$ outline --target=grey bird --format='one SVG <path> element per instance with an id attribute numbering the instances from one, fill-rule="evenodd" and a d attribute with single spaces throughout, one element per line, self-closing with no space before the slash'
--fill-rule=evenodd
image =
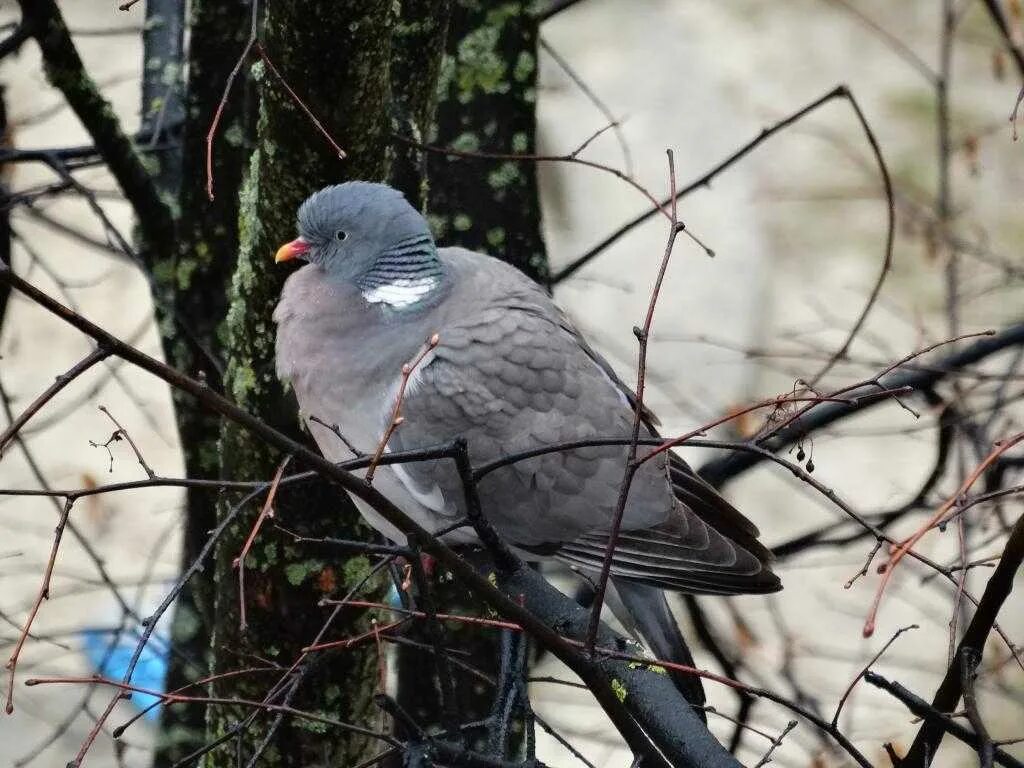
<path id="1" fill-rule="evenodd" d="M 376 183 L 350 182 L 325 188 L 309 197 L 298 210 L 298 238 L 278 249 L 276 262 L 301 259 L 309 263 L 288 277 L 274 315 L 277 324 L 276 359 L 278 375 L 292 387 L 311 432 L 324 456 L 336 462 L 353 456 L 338 434 L 312 418 L 334 426 L 360 452 L 373 453 L 388 431 L 404 368 L 436 333 L 440 341 L 411 372 L 402 401 L 403 421 L 387 442 L 389 452 L 434 447 L 462 436 L 476 465 L 542 446 L 599 438 L 629 438 L 634 420 L 633 394 L 538 284 L 500 260 L 457 247 L 437 248 L 425 218 L 395 189 Z M 663 590 L 720 595 L 775 592 L 782 587 L 754 525 L 668 450 L 643 465 L 632 481 L 612 565 L 611 607 L 631 632 L 639 634 L 656 658 L 693 664 L 668 607 Z M 478 489 L 484 515 L 508 545 L 528 560 L 557 560 L 590 577 L 601 571 L 628 451 L 625 446 L 602 446 L 552 452 L 518 461 L 483 477 Z M 373 485 L 429 531 L 445 530 L 466 516 L 462 487 L 450 460 L 384 465 L 377 470 Z M 356 499 L 365 520 L 389 539 L 404 543 L 403 534 Z M 451 545 L 477 542 L 472 527 L 460 527 L 442 536 Z M 691 701 L 701 699 L 699 681 L 681 682 Z M 655 435 L 650 416 L 644 426 L 645 437 Z"/>

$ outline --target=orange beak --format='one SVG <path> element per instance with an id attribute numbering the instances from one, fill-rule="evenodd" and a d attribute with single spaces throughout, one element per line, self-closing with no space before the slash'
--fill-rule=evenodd
<path id="1" fill-rule="evenodd" d="M 278 249 L 275 255 L 275 263 L 279 263 L 292 260 L 299 258 L 304 254 L 310 250 L 310 244 L 300 237 L 283 245 Z"/>

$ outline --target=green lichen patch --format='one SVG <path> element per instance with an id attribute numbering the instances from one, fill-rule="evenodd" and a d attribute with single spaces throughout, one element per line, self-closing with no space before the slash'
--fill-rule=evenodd
<path id="1" fill-rule="evenodd" d="M 343 572 L 346 586 L 353 587 L 366 579 L 370 572 L 371 568 L 370 560 L 365 555 L 360 555 L 346 560 L 343 567 Z"/>
<path id="2" fill-rule="evenodd" d="M 511 161 L 506 161 L 490 172 L 487 177 L 488 183 L 494 190 L 502 190 L 512 185 L 520 182 L 522 178 L 518 163 Z"/>
<path id="3" fill-rule="evenodd" d="M 611 682 L 611 687 L 615 695 L 621 704 L 627 697 L 627 690 L 623 684 L 617 679 L 613 679 Z"/>
<path id="4" fill-rule="evenodd" d="M 308 559 L 298 562 L 289 564 L 285 566 L 285 575 L 287 582 L 293 586 L 300 586 L 308 579 L 317 574 L 323 569 L 324 565 L 323 561 L 315 559 Z"/>

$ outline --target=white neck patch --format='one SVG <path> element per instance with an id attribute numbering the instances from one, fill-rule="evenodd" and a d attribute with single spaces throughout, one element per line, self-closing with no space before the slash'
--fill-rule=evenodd
<path id="1" fill-rule="evenodd" d="M 408 306 L 418 301 L 436 288 L 439 282 L 438 276 L 430 276 L 411 278 L 401 278 L 366 288 L 362 292 L 363 298 L 370 303 L 383 303 L 389 306 L 399 308 Z"/>

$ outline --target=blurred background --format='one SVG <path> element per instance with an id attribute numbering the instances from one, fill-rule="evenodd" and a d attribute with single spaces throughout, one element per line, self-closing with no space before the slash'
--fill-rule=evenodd
<path id="1" fill-rule="evenodd" d="M 893 179 L 897 228 L 892 264 L 874 309 L 851 349 L 818 386 L 825 391 L 867 379 L 913 351 L 964 333 L 1005 328 L 1024 316 L 1023 150 L 1008 119 L 1022 80 L 983 2 L 950 2 L 957 22 L 944 65 L 942 0 L 793 0 L 770 3 L 753 0 L 582 0 L 541 24 L 536 146 L 543 155 L 568 153 L 613 119 L 618 125 L 589 144 L 584 157 L 625 170 L 659 197 L 670 191 L 665 151 L 672 148 L 681 187 L 767 128 L 842 83 L 850 87 L 872 128 Z M 786 393 L 818 371 L 845 339 L 879 276 L 886 245 L 887 205 L 873 152 L 849 104 L 836 99 L 775 136 L 680 204 L 680 217 L 716 256 L 680 237 L 660 299 L 651 346 L 648 401 L 668 435 L 680 434 L 759 399 Z M 92 674 L 107 655 L 90 648 L 147 615 L 162 599 L 179 572 L 183 507 L 181 490 L 162 488 L 90 497 L 75 506 L 44 602 L 19 662 L 15 714 L 0 717 L 0 765 L 60 766 L 72 758 L 109 697 L 86 686 L 21 686 L 26 677 Z M 827 720 L 852 678 L 901 626 L 920 625 L 895 643 L 874 668 L 929 699 L 947 666 L 955 590 L 917 563 L 903 562 L 882 605 L 874 637 L 860 633 L 878 583 L 874 570 L 847 587 L 873 548 L 869 536 L 845 545 L 806 549 L 779 561 L 785 591 L 769 597 L 699 600 L 746 679 L 820 708 Z M 36 416 L 0 458 L 0 488 L 73 488 L 145 477 L 126 440 L 107 441 L 118 428 L 98 406 L 108 408 L 158 474 L 171 478 L 185 473 L 170 395 L 163 383 L 113 359 L 95 367 Z M 23 201 L 58 181 L 43 164 L 4 163 L 2 185 L 22 202 L 9 207 L 14 270 L 105 328 L 153 356 L 163 355 L 147 279 L 115 250 L 86 200 L 68 190 Z M 815 477 L 864 514 L 898 507 L 913 496 L 935 466 L 941 409 L 917 397 L 909 410 L 892 401 L 818 432 L 801 447 Z M 665 221 L 653 216 L 554 287 L 555 297 L 627 382 L 635 380 L 636 346 L 631 327 L 641 322 L 667 235 Z M 642 196 L 612 175 L 574 164 L 545 163 L 538 168 L 543 229 L 553 274 L 650 206 Z M 142 4 L 123 13 L 113 0 L 78 0 L 60 5 L 87 67 L 129 132 L 140 127 Z M 15 294 L 9 298 L 0 329 L 0 383 L 8 421 L 91 348 L 85 338 Z M 38 591 L 60 506 L 51 499 L 0 495 L 0 643 L 9 654 Z M 90 138 L 43 74 L 37 47 L 30 41 L 0 61 L 9 148 L 88 145 Z M 766 463 L 729 484 L 725 493 L 775 547 L 841 519 L 841 512 L 789 472 Z M 1022 430 L 1021 347 L 977 365 L 943 391 L 972 412 L 987 444 Z M 597 766 L 629 766 L 630 757 L 587 692 L 538 682 L 532 689 L 533 706 Z M 918 728 L 902 704 L 861 682 L 842 711 L 843 732 L 878 765 L 887 765 L 883 742 L 906 746 Z M 1024 738 L 1024 676 L 1000 637 L 991 635 L 979 684 L 980 704 L 993 739 Z M 1020 496 L 1009 496 L 997 516 L 989 505 L 973 509 L 965 547 L 971 561 L 997 556 L 1022 509 Z M 92 766 L 147 766 L 158 732 L 155 719 L 143 719 L 116 742 L 102 733 L 87 758 Z M 836 766 L 850 763 L 803 723 L 771 755 L 782 766 Z M 910 534 L 983 457 L 962 446 L 919 510 L 893 525 L 895 534 Z M 104 166 L 75 171 L 120 231 L 132 231 L 132 214 Z M 939 563 L 959 562 L 957 530 L 925 536 L 917 549 Z M 1024 639 L 1024 604 L 1019 586 L 999 616 L 1010 641 Z M 760 704 L 750 723 L 775 738 L 792 716 L 776 706 Z M 976 766 L 978 755 L 947 737 L 938 766 Z M 762 412 L 714 433 L 731 439 L 751 436 L 765 425 Z M 564 748 L 540 733 L 539 757 L 553 765 L 575 764 Z M 762 736 L 748 733 L 738 756 L 753 765 L 772 744 Z M 736 696 L 709 682 L 709 704 L 735 713 Z M 1020 3 L 1002 2 L 1015 41 L 1022 41 Z M 965 589 L 980 596 L 991 569 L 969 569 Z M 10 1 L 0 4 L 0 28 L 10 33 L 20 14 Z M 707 449 L 682 451 L 696 467 L 715 457 Z M 109 727 L 132 717 L 139 702 L 124 702 Z M 733 723 L 711 716 L 711 729 L 727 741 Z M 544 659 L 534 675 L 565 675 L 553 660 Z M 698 665 L 719 669 L 706 648 L 696 648 Z M 943 81 L 948 102 L 945 116 L 936 108 Z M 679 617 L 689 637 L 695 632 L 680 604 Z M 1021 482 L 1019 463 L 1002 482 Z M 166 642 L 169 624 L 158 629 L 155 645 Z M 1005 749 L 1024 758 L 1020 743 Z"/>

